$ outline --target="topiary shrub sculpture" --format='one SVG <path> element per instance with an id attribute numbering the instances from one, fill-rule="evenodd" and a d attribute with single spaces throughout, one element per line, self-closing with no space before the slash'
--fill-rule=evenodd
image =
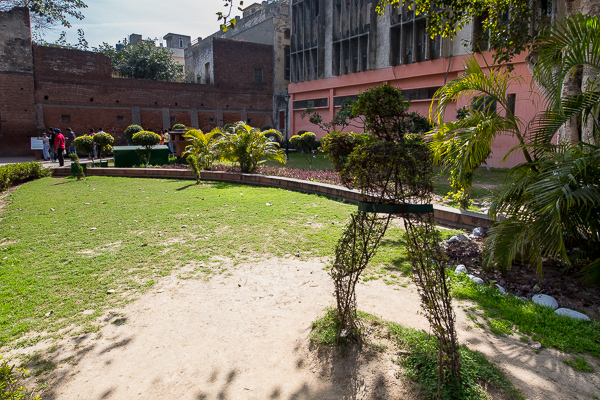
<path id="1" fill-rule="evenodd" d="M 138 153 L 145 163 L 145 166 L 148 167 L 150 161 L 151 153 L 152 148 L 160 143 L 161 138 L 158 134 L 148 131 L 142 131 L 133 135 L 132 140 L 133 144 L 144 147 L 146 154 L 141 149 Z"/>
<path id="2" fill-rule="evenodd" d="M 174 126 L 173 124 L 172 130 L 185 130 L 186 128 L 184 124 L 175 124 Z"/>
<path id="3" fill-rule="evenodd" d="M 295 148 L 302 151 L 309 164 L 309 168 L 312 169 L 313 153 L 316 141 L 316 135 L 311 132 L 305 132 L 300 135 L 295 135 L 290 138 L 290 144 Z"/>
<path id="4" fill-rule="evenodd" d="M 102 162 L 103 155 L 110 153 L 113 149 L 112 145 L 114 142 L 113 136 L 107 133 L 97 133 L 92 137 L 95 144 L 97 144 L 98 152 L 99 157 L 101 162 Z"/>
<path id="5" fill-rule="evenodd" d="M 432 154 L 421 135 L 408 133 L 411 127 L 408 103 L 403 99 L 401 91 L 387 85 L 366 90 L 352 107 L 352 118 L 362 118 L 369 133 L 357 134 L 332 131 L 322 140 L 322 147 L 331 159 L 345 186 L 359 190 L 362 198 L 358 211 L 353 214 L 335 249 L 335 257 L 330 273 L 334 283 L 339 327 L 338 338 L 360 338 L 357 316 L 355 287 L 362 273 L 374 255 L 391 220 L 400 216 L 404 220 L 407 255 L 412 265 L 413 279 L 418 288 L 424 312 L 438 341 L 439 348 L 438 383 L 438 395 L 443 385 L 458 385 L 460 381 L 460 358 L 450 294 L 447 284 L 445 255 L 439 244 L 440 238 L 433 220 L 433 207 L 431 201 L 433 185 Z"/>
<path id="6" fill-rule="evenodd" d="M 139 125 L 130 125 L 125 129 L 124 134 L 128 142 L 131 142 L 134 134 L 145 130 Z"/>
<path id="7" fill-rule="evenodd" d="M 92 161 L 93 163 L 93 153 L 94 141 L 92 136 L 86 136 L 81 136 L 76 138 L 73 142 L 75 146 L 77 151 L 80 152 L 88 154 Z"/>

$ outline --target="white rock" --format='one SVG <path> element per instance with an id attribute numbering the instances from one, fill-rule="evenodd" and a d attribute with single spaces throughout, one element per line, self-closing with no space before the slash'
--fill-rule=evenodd
<path id="1" fill-rule="evenodd" d="M 272 206 L 272 204 L 270 203 L 266 203 L 266 206 Z"/>
<path id="2" fill-rule="evenodd" d="M 465 241 L 469 241 L 469 238 L 463 234 L 460 234 L 456 236 L 459 240 L 464 242 Z"/>
<path id="3" fill-rule="evenodd" d="M 187 228 L 187 225 L 182 225 L 181 228 Z"/>
<path id="4" fill-rule="evenodd" d="M 473 277 L 471 280 L 476 283 L 481 285 L 485 283 L 484 282 L 483 279 L 482 279 L 478 277 Z"/>
<path id="5" fill-rule="evenodd" d="M 505 289 L 501 286 L 497 284 L 495 286 L 497 287 L 499 292 L 504 295 L 508 294 L 507 293 Z"/>
<path id="6" fill-rule="evenodd" d="M 112 294 L 116 293 L 116 290 L 112 289 L 108 290 L 107 289 L 107 294 Z"/>
<path id="7" fill-rule="evenodd" d="M 486 232 L 486 230 L 485 229 L 481 227 L 478 227 L 474 229 L 472 233 L 474 237 L 481 237 L 485 236 Z"/>
<path id="8" fill-rule="evenodd" d="M 456 236 L 453 236 L 446 242 L 451 243 L 458 242 L 459 240 L 460 239 Z"/>
<path id="9" fill-rule="evenodd" d="M 547 295 L 541 294 L 536 295 L 532 296 L 532 301 L 537 304 L 539 305 L 553 308 L 555 311 L 558 307 L 558 302 L 552 297 Z"/>
<path id="10" fill-rule="evenodd" d="M 555 310 L 555 313 L 572 318 L 580 320 L 590 321 L 590 318 L 586 315 L 582 313 L 570 309 L 564 308 L 560 308 Z"/>
<path id="11" fill-rule="evenodd" d="M 96 227 L 93 227 L 89 229 L 91 230 L 94 231 L 92 230 L 97 230 L 97 228 Z"/>
<path id="12" fill-rule="evenodd" d="M 471 274 L 467 274 L 467 277 L 472 280 L 476 277 L 475 276 Z"/>
<path id="13" fill-rule="evenodd" d="M 461 264 L 456 267 L 454 272 L 456 273 L 454 274 L 462 274 L 467 273 L 467 268 L 463 265 Z"/>

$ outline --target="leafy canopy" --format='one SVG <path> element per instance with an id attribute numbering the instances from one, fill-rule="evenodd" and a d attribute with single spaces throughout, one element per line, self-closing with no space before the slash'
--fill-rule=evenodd
<path id="1" fill-rule="evenodd" d="M 123 78 L 156 80 L 159 81 L 177 81 L 182 79 L 183 75 L 182 68 L 172 57 L 172 50 L 165 47 L 156 47 L 152 40 L 141 41 L 134 45 L 130 44 L 124 38 L 123 45 L 119 51 L 109 44 L 105 43 L 94 50 L 108 56 L 111 60 L 113 73 Z"/>
<path id="2" fill-rule="evenodd" d="M 275 160 L 285 164 L 285 154 L 280 148 L 279 143 L 272 138 L 273 136 L 281 138 L 281 134 L 276 130 L 272 129 L 263 131 L 257 128 L 253 128 L 246 124 L 240 121 L 223 131 L 219 128 L 215 128 L 211 133 L 224 135 L 217 144 L 217 148 L 220 153 L 223 160 L 232 162 L 239 163 L 242 172 L 251 173 L 262 159 Z"/>
<path id="3" fill-rule="evenodd" d="M 495 61 L 507 63 L 516 55 L 528 49 L 534 41 L 536 32 L 529 30 L 529 24 L 522 21 L 531 21 L 536 24 L 542 23 L 550 18 L 545 10 L 535 9 L 536 2 L 522 1 L 492 0 L 414 0 L 414 2 L 405 0 L 378 0 L 377 11 L 380 15 L 384 14 L 386 6 L 390 5 L 396 7 L 403 6 L 410 7 L 418 15 L 427 14 L 427 33 L 432 37 L 437 35 L 452 38 L 462 29 L 474 19 L 480 19 L 483 33 L 481 39 L 488 41 L 491 49 L 495 51 Z"/>

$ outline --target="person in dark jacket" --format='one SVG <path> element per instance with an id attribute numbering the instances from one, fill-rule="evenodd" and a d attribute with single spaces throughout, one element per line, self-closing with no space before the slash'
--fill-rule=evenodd
<path id="1" fill-rule="evenodd" d="M 67 155 L 76 153 L 76 150 L 74 144 L 74 140 L 76 139 L 76 135 L 74 131 L 69 127 L 66 131 L 67 131 L 66 142 L 65 148 L 67 152 Z"/>
<path id="2" fill-rule="evenodd" d="M 58 158 L 59 164 L 61 167 L 64 166 L 64 158 L 63 153 L 65 149 L 65 139 L 63 135 L 62 134 L 60 129 L 55 129 L 56 137 L 55 135 L 54 142 L 55 146 L 56 154 Z"/>
<path id="3" fill-rule="evenodd" d="M 49 147 L 50 145 L 49 151 L 49 155 L 52 160 L 56 161 L 55 145 L 54 144 L 55 135 L 54 128 L 50 127 L 48 129 L 48 134 L 47 134 L 49 141 Z"/>

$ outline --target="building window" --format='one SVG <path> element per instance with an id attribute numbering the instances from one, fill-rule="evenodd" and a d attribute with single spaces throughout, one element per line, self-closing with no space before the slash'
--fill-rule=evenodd
<path id="1" fill-rule="evenodd" d="M 117 123 L 123 123 L 124 121 L 124 116 L 117 116 Z"/>
<path id="2" fill-rule="evenodd" d="M 180 37 L 179 40 L 179 48 L 183 48 L 184 47 L 184 43 L 183 38 Z"/>
<path id="3" fill-rule="evenodd" d="M 284 78 L 286 80 L 290 80 L 290 47 L 285 45 L 284 50 L 284 65 L 285 63 Z"/>
<path id="4" fill-rule="evenodd" d="M 173 126 L 176 124 L 176 117 L 174 116 L 170 116 L 170 125 Z"/>
<path id="5" fill-rule="evenodd" d="M 515 114 L 516 106 L 516 94 L 508 94 L 507 97 L 507 103 L 509 110 L 513 115 Z"/>
<path id="6" fill-rule="evenodd" d="M 284 39 L 290 39 L 290 29 L 285 29 L 284 32 Z"/>
<path id="7" fill-rule="evenodd" d="M 264 82 L 263 77 L 263 70 L 262 68 L 258 69 L 256 67 L 253 71 L 253 79 L 254 83 L 261 84 Z"/>
<path id="8" fill-rule="evenodd" d="M 61 115 L 61 122 L 64 123 L 68 123 L 72 122 L 70 120 L 70 115 L 66 114 L 67 115 Z"/>
<path id="9" fill-rule="evenodd" d="M 252 122 L 252 118 L 248 118 L 247 120 L 247 124 L 250 125 Z"/>
<path id="10" fill-rule="evenodd" d="M 204 83 L 208 85 L 210 85 L 211 81 L 210 76 L 210 63 L 206 62 L 208 63 L 205 63 L 205 74 Z"/>
<path id="11" fill-rule="evenodd" d="M 214 123 L 215 122 L 215 118 L 213 117 L 209 117 L 209 123 Z"/>

